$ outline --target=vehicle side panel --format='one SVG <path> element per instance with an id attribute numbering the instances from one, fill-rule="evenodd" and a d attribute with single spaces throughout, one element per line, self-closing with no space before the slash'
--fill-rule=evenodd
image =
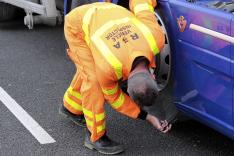
<path id="1" fill-rule="evenodd" d="M 204 7 L 191 3 L 186 2 L 182 0 L 171 0 L 169 3 L 172 14 L 172 21 L 177 22 L 178 17 L 183 16 L 187 22 L 187 24 L 184 32 L 180 32 L 177 25 L 177 30 L 173 28 L 176 34 L 176 38 L 173 39 L 177 42 L 176 43 L 174 59 L 175 63 L 175 83 L 174 90 L 175 102 L 177 103 L 177 107 L 188 115 L 208 125 L 233 138 L 233 122 L 232 99 L 233 91 L 232 85 L 231 66 L 230 51 L 231 44 L 228 42 L 194 30 L 190 29 L 190 24 L 194 24 L 226 35 L 231 35 L 231 29 L 230 24 L 232 15 L 221 11 Z"/>

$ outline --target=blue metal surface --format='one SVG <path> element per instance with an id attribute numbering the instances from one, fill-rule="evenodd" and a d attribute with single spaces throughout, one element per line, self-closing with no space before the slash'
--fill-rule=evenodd
<path id="1" fill-rule="evenodd" d="M 231 60 L 232 58 L 231 65 L 231 72 L 232 70 L 231 74 L 233 78 L 234 76 L 234 44 L 232 44 L 231 47 Z M 234 37 L 234 17 L 232 18 L 231 29 L 231 36 Z M 234 81 L 232 78 L 232 82 L 233 94 L 232 99 L 233 97 L 233 106 L 234 104 Z M 233 110 L 233 123 L 234 121 L 234 108 Z"/>
<path id="2" fill-rule="evenodd" d="M 117 4 L 118 2 L 118 0 L 114 0 L 111 2 Z"/>
<path id="3" fill-rule="evenodd" d="M 167 24 L 176 23 L 179 16 L 184 16 L 187 21 L 187 25 L 185 30 L 183 33 L 179 32 L 178 26 L 171 27 L 171 28 L 175 35 L 171 39 L 175 46 L 175 50 L 173 51 L 174 73 L 175 78 L 174 83 L 174 97 L 177 107 L 186 114 L 191 117 L 211 127 L 232 138 L 234 138 L 233 118 L 233 75 L 231 75 L 231 44 L 227 42 L 205 34 L 190 29 L 189 26 L 192 23 L 212 30 L 221 33 L 228 35 L 231 35 L 231 25 L 230 25 L 233 15 L 219 10 L 213 9 L 196 4 L 186 2 L 185 0 L 169 0 L 170 11 L 173 12 L 173 16 L 169 19 Z M 167 9 L 162 11 L 166 13 Z"/>
<path id="4" fill-rule="evenodd" d="M 112 0 L 112 4 L 113 3 L 117 4 L 118 2 L 118 0 Z M 99 0 L 99 2 L 104 2 L 104 0 Z"/>
<path id="5" fill-rule="evenodd" d="M 64 15 L 68 14 L 67 13 L 67 0 L 64 0 Z"/>

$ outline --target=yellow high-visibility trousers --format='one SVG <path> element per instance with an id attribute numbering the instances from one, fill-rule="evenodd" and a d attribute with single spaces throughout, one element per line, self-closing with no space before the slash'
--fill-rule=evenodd
<path id="1" fill-rule="evenodd" d="M 91 133 L 91 141 L 97 141 L 100 137 L 104 135 L 105 131 L 105 117 L 104 104 L 105 100 L 101 89 L 96 77 L 95 66 L 92 54 L 89 48 L 82 37 L 82 31 L 81 27 L 78 23 L 79 23 L 79 17 L 77 17 L 77 23 L 71 22 L 70 23 L 70 18 L 66 17 L 64 29 L 66 39 L 68 43 L 69 47 L 68 52 L 67 50 L 69 56 L 76 66 L 77 71 L 72 81 L 70 86 L 67 90 L 64 96 L 64 106 L 71 112 L 77 115 L 84 114 L 86 121 L 87 127 Z"/>

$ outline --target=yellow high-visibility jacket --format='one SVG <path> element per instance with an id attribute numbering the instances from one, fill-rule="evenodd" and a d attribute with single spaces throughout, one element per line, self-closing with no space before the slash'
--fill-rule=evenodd
<path id="1" fill-rule="evenodd" d="M 105 120 L 102 114 L 102 122 L 98 123 L 95 117 L 96 116 L 104 113 L 103 98 L 115 109 L 120 112 L 130 117 L 135 118 L 139 115 L 140 111 L 138 106 L 130 97 L 123 93 L 118 84 L 118 80 L 127 80 L 135 57 L 144 56 L 150 61 L 150 67 L 155 67 L 155 61 L 154 56 L 163 48 L 165 40 L 164 34 L 154 14 L 154 8 L 156 5 L 156 0 L 130 0 L 130 11 L 120 6 L 111 3 L 99 2 L 81 6 L 71 11 L 65 18 L 65 34 L 70 48 L 69 55 L 78 67 L 81 61 L 75 49 L 81 49 L 90 51 L 93 61 L 94 62 L 87 62 L 86 65 L 94 66 L 97 80 L 100 86 L 100 91 L 104 95 L 101 98 L 100 94 L 95 94 L 94 90 L 90 90 L 90 94 L 83 95 L 83 98 L 89 98 L 95 100 L 95 104 L 89 104 L 81 99 L 81 106 L 79 112 L 83 112 L 86 118 L 87 119 L 92 120 L 87 125 L 92 134 L 91 139 L 94 142 L 104 134 L 105 128 L 103 128 L 99 131 L 97 131 L 97 127 L 104 123 Z M 71 88 L 79 88 L 74 90 L 78 93 L 80 92 L 80 87 L 76 87 L 74 83 L 70 86 L 70 98 L 72 94 Z M 83 45 L 73 41 L 78 39 L 81 40 L 83 39 L 85 44 Z M 65 101 L 68 109 L 74 112 L 78 112 L 70 106 L 69 107 L 65 99 Z M 84 71 L 83 67 L 77 68 L 84 74 L 90 71 Z M 92 112 L 92 116 L 87 114 L 86 111 Z M 80 77 L 84 81 L 86 79 L 76 75 L 76 77 Z M 84 51 L 82 55 L 86 55 Z"/>

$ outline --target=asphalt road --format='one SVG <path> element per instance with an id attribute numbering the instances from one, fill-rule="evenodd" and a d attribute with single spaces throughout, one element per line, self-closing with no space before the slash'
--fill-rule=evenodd
<path id="1" fill-rule="evenodd" d="M 19 121 L 4 104 L 0 101 L 0 156 L 83 156 L 100 155 L 97 153 L 85 148 L 83 145 L 85 130 L 77 126 L 70 121 L 58 115 L 58 108 L 62 103 L 62 97 L 71 80 L 75 70 L 74 65 L 70 62 L 65 53 L 65 44 L 62 26 L 54 27 L 40 26 L 36 26 L 34 30 L 28 30 L 23 24 L 23 19 L 17 21 L 0 24 L 0 85 L 34 120 L 38 122 L 43 129 L 51 136 L 55 139 L 56 143 L 46 144 L 40 144 Z M 156 155 L 181 156 L 215 155 L 228 156 L 234 155 L 234 141 L 199 123 L 191 120 L 174 124 L 170 134 L 161 134 L 144 121 L 133 120 L 119 114 L 107 106 L 107 123 L 108 133 L 110 137 L 125 145 L 126 151 L 120 155 L 129 155 L 136 156 L 141 155 L 152 156 Z M 162 103 L 171 102 L 170 92 L 167 92 L 158 99 L 158 103 Z"/>

